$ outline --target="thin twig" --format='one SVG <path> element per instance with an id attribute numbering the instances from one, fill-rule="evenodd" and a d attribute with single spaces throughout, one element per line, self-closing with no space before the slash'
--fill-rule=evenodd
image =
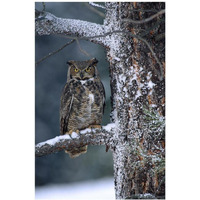
<path id="1" fill-rule="evenodd" d="M 46 6 L 45 7 L 45 2 L 42 2 L 43 8 L 42 12 L 45 12 Z"/>
<path id="2" fill-rule="evenodd" d="M 160 25 L 166 21 L 163 19 L 158 20 L 155 24 L 152 24 L 154 25 L 150 27 L 150 28 L 142 30 L 143 32 L 140 33 L 140 36 L 143 37 L 147 35 L 147 33 L 148 35 L 150 31 L 154 29 L 159 28 L 159 26 L 162 26 Z"/>
<path id="3" fill-rule="evenodd" d="M 90 55 L 90 54 L 86 52 L 86 51 L 82 49 L 78 38 L 76 38 L 76 41 L 80 51 L 85 55 L 89 57 Z"/>
<path id="4" fill-rule="evenodd" d="M 154 57 L 159 65 L 160 69 L 160 73 L 157 72 L 157 73 L 159 80 L 163 80 L 163 67 L 155 53 L 152 48 L 150 44 L 143 38 L 139 36 L 136 37 L 136 38 L 144 42 L 148 47 Z"/>
<path id="5" fill-rule="evenodd" d="M 88 2 L 89 4 L 95 7 L 99 7 L 100 8 L 105 9 L 107 8 L 99 4 L 92 2 Z"/>
<path id="6" fill-rule="evenodd" d="M 128 11 L 139 12 L 157 12 L 155 13 L 159 12 L 159 10 L 153 9 L 128 9 Z"/>
<path id="7" fill-rule="evenodd" d="M 152 20 L 160 15 L 165 13 L 165 10 L 162 10 L 157 13 L 153 15 L 148 18 L 142 20 L 138 20 L 126 19 L 122 19 L 123 22 L 128 22 L 136 24 L 141 24 L 146 23 Z"/>
<path id="8" fill-rule="evenodd" d="M 105 14 L 102 12 L 98 10 L 92 6 L 88 3 L 85 3 L 85 4 L 87 7 L 88 8 L 92 11 L 99 15 L 100 16 L 104 18 L 105 18 Z"/>
<path id="9" fill-rule="evenodd" d="M 62 50 L 66 47 L 71 44 L 76 40 L 74 39 L 64 45 L 60 48 L 55 51 L 52 52 L 42 58 L 36 62 L 36 66 L 40 63 L 48 58 L 53 55 L 54 55 Z"/>

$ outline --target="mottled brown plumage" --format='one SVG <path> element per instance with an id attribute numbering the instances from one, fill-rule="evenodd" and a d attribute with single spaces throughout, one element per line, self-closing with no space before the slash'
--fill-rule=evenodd
<path id="1" fill-rule="evenodd" d="M 69 67 L 68 69 L 67 82 L 65 86 L 61 97 L 60 118 L 60 131 L 61 135 L 70 134 L 74 131 L 74 132 L 78 132 L 83 129 L 96 125 L 100 125 L 102 120 L 103 113 L 105 102 L 105 93 L 103 85 L 98 74 L 96 65 L 98 61 L 95 58 L 87 61 L 68 61 Z M 75 149 L 69 152 L 70 157 L 74 158 L 87 151 L 87 146 L 84 146 L 77 149 Z"/>

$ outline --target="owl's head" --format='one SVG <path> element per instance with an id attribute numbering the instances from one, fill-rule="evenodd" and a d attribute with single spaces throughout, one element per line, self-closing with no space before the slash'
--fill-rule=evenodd
<path id="1" fill-rule="evenodd" d="M 72 79 L 79 80 L 85 80 L 98 76 L 97 68 L 96 63 L 97 65 L 98 61 L 96 58 L 91 59 L 86 61 L 74 61 L 72 60 L 67 62 L 68 66 L 69 64 L 68 73 L 68 78 L 67 76 L 68 81 Z"/>

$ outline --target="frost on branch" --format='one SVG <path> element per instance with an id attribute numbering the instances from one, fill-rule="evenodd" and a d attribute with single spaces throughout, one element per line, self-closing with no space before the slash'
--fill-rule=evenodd
<path id="1" fill-rule="evenodd" d="M 112 138 L 115 127 L 115 124 L 109 124 L 106 126 L 104 126 L 100 129 L 92 129 L 88 128 L 84 130 L 80 131 L 80 135 L 74 132 L 70 135 L 72 136 L 66 135 L 58 136 L 52 139 L 40 143 L 36 145 L 35 150 L 35 155 L 39 157 L 40 156 L 48 155 L 49 154 L 64 150 L 66 150 L 70 151 L 71 149 L 83 146 L 90 144 L 91 145 L 107 145 L 110 147 L 114 146 L 113 145 L 113 138 Z"/>
<path id="2" fill-rule="evenodd" d="M 41 12 L 37 11 L 37 16 L 35 24 L 35 30 L 38 35 L 70 35 L 78 37 L 85 37 L 85 39 L 99 35 L 105 34 L 104 33 L 104 26 L 99 24 L 89 22 L 81 20 L 71 19 L 66 19 L 57 17 L 54 15 L 50 13 L 46 12 Z M 94 38 L 90 40 L 92 41 L 101 44 L 103 44 L 104 39 L 102 38 Z"/>

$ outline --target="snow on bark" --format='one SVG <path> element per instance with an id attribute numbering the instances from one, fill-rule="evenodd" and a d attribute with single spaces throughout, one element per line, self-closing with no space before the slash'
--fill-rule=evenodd
<path id="1" fill-rule="evenodd" d="M 158 183 L 163 184 L 161 179 L 163 171 L 164 156 L 164 149 L 161 141 L 163 138 L 164 123 L 159 119 L 157 111 L 149 110 L 149 109 L 157 107 L 157 101 L 155 101 L 155 88 L 159 87 L 156 82 L 153 81 L 151 72 L 148 63 L 144 62 L 148 56 L 147 54 L 140 55 L 141 47 L 146 48 L 145 44 L 137 39 L 122 33 L 115 33 L 106 37 L 110 47 L 107 54 L 110 64 L 112 102 L 112 119 L 116 126 L 116 130 L 113 136 L 117 142 L 113 150 L 114 170 L 115 184 L 116 198 L 127 198 L 134 194 L 153 192 L 151 188 L 158 189 Z M 106 3 L 107 10 L 106 19 L 104 23 L 106 27 L 106 31 L 117 30 L 125 31 L 127 27 L 120 23 L 121 21 L 121 17 L 127 15 L 127 3 Z M 144 112 L 145 108 L 147 109 L 151 117 L 158 116 L 151 121 L 146 120 Z M 151 132 L 153 128 L 155 132 Z M 151 139 L 155 137 L 158 139 Z"/>
<path id="2" fill-rule="evenodd" d="M 131 47 L 131 43 L 123 33 L 119 33 L 117 34 L 113 34 L 107 38 L 110 44 L 110 48 L 107 55 L 110 62 L 111 82 L 112 95 L 113 107 L 112 114 L 112 118 L 116 126 L 116 130 L 114 136 L 113 136 L 117 142 L 113 151 L 114 171 L 115 184 L 116 198 L 123 198 L 127 197 L 127 190 L 131 190 L 127 185 L 126 181 L 128 177 L 126 170 L 126 166 L 128 155 L 127 149 L 130 147 L 127 141 L 127 135 L 128 137 L 127 128 L 127 111 L 128 105 L 129 93 L 128 89 L 126 86 L 127 73 L 129 72 L 128 59 L 129 50 Z M 107 31 L 116 30 L 122 30 L 118 13 L 119 8 L 117 3 L 106 3 L 107 9 L 106 19 L 104 24 L 107 28 Z"/>
<path id="3" fill-rule="evenodd" d="M 64 135 L 60 136 L 56 136 L 55 138 L 47 140 L 48 141 L 42 142 L 36 145 L 36 147 L 40 147 L 46 145 L 54 146 L 56 143 L 61 142 L 64 140 L 69 140 L 72 138 L 68 135 Z"/>

